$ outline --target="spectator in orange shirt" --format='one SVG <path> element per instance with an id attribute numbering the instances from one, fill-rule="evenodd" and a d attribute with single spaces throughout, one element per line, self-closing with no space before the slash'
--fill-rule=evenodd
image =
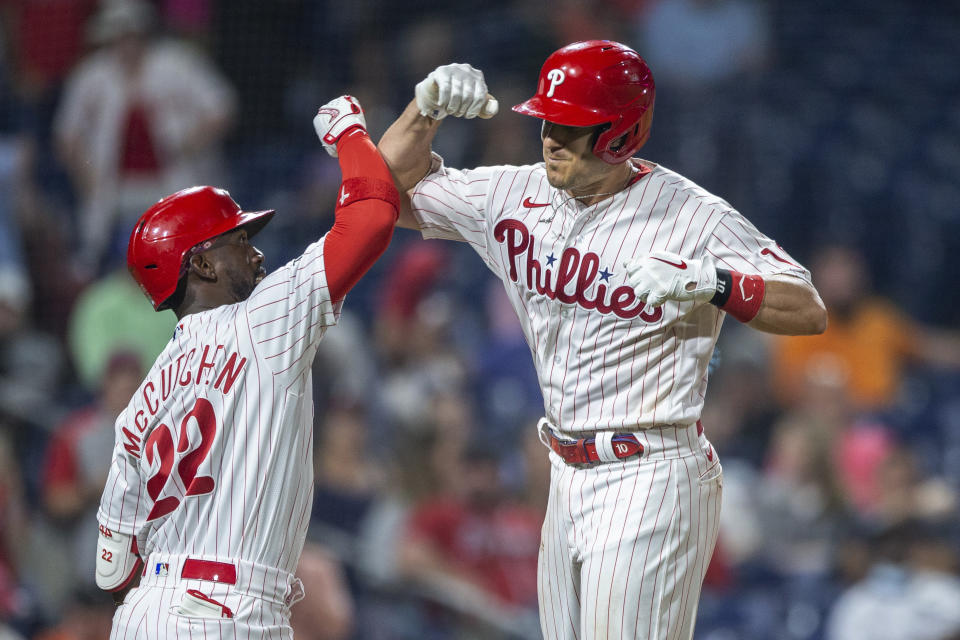
<path id="1" fill-rule="evenodd" d="M 955 367 L 960 366 L 960 338 L 950 333 L 919 326 L 890 301 L 871 294 L 863 257 L 856 251 L 848 247 L 832 246 L 823 249 L 812 262 L 812 273 L 828 311 L 828 328 L 823 334 L 804 338 L 784 337 L 777 340 L 772 351 L 775 388 L 782 402 L 792 406 L 798 399 L 804 376 L 814 369 L 826 366 L 842 370 L 846 377 L 851 401 L 862 411 L 882 410 L 895 402 L 905 365 L 912 361 L 933 365 Z"/>

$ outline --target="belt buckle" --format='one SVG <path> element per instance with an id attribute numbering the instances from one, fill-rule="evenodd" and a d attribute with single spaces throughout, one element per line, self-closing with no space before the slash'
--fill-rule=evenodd
<path id="1" fill-rule="evenodd" d="M 567 464 L 574 465 L 592 465 L 596 463 L 596 460 L 591 460 L 586 446 L 590 439 L 584 438 L 574 439 L 563 437 L 551 428 L 550 433 L 551 440 L 556 446 L 551 447 Z M 563 447 L 572 447 L 580 459 L 568 460 L 568 455 L 574 455 L 570 453 L 565 454 L 562 450 Z"/>

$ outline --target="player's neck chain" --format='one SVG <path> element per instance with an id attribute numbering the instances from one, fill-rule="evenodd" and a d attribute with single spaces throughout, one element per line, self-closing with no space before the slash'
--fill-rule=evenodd
<path id="1" fill-rule="evenodd" d="M 546 223 L 552 222 L 558 211 L 566 206 L 567 203 L 574 200 L 582 200 L 592 198 L 597 198 L 614 195 L 623 191 L 632 183 L 638 171 L 631 166 L 627 179 L 621 188 L 614 191 L 580 195 L 568 195 L 561 200 L 558 205 L 551 202 L 550 215 L 540 218 L 539 222 Z M 594 205 L 599 204 L 596 201 Z"/>

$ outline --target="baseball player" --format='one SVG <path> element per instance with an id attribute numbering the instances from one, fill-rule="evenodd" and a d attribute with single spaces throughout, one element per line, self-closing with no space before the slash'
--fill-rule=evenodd
<path id="1" fill-rule="evenodd" d="M 243 212 L 226 191 L 210 187 L 187 188 L 158 201 L 137 222 L 128 245 L 128 267 L 156 310 L 171 308 L 179 319 L 175 333 L 116 422 L 116 444 L 98 515 L 100 530 L 96 575 L 99 587 L 122 595 L 137 575 L 140 584 L 125 596 L 113 619 L 112 638 L 292 638 L 288 608 L 302 596 L 302 587 L 293 574 L 304 542 L 312 496 L 312 431 L 311 363 L 323 333 L 337 321 L 344 296 L 389 244 L 397 214 L 398 194 L 385 164 L 367 134 L 361 108 L 353 98 L 343 95 L 320 109 L 313 123 L 325 149 L 339 160 L 343 176 L 333 228 L 299 257 L 268 275 L 263 257 L 250 240 L 272 218 L 274 211 Z"/>
<path id="2" fill-rule="evenodd" d="M 545 416 L 538 425 L 552 462 L 551 490 L 537 569 L 542 634 L 549 639 L 631 638 L 691 638 L 703 576 L 715 545 L 721 499 L 722 467 L 699 422 L 707 381 L 707 366 L 724 318 L 728 315 L 761 331 L 789 334 L 822 333 L 827 315 L 806 269 L 723 200 L 667 168 L 633 157 L 650 136 L 655 86 L 650 69 L 634 50 L 609 40 L 570 44 L 549 56 L 540 73 L 536 94 L 513 110 L 542 119 L 542 164 L 454 170 L 429 150 L 443 116 L 489 117 L 498 111 L 481 72 L 463 63 L 439 67 L 416 86 L 414 99 L 378 145 L 403 192 L 399 225 L 420 229 L 424 237 L 467 241 L 503 282 L 525 332 L 543 393 Z"/>

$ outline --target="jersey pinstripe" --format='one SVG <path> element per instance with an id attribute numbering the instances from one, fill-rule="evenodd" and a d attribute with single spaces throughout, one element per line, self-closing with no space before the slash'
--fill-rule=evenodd
<path id="1" fill-rule="evenodd" d="M 546 417 L 567 432 L 640 429 L 669 424 L 690 424 L 699 419 L 707 383 L 707 368 L 725 313 L 713 305 L 668 301 L 656 311 L 647 310 L 627 284 L 624 262 L 656 250 L 668 250 L 690 259 L 712 254 L 719 266 L 756 275 L 788 274 L 810 282 L 810 273 L 728 204 L 677 173 L 658 165 L 635 160 L 635 168 L 650 171 L 625 189 L 589 207 L 548 184 L 542 163 L 529 166 L 497 166 L 463 170 L 449 169 L 435 155 L 432 170 L 412 192 L 412 207 L 424 237 L 467 241 L 505 285 L 532 352 L 543 396 Z"/>
<path id="2" fill-rule="evenodd" d="M 549 185 L 543 165 L 483 167 L 464 171 L 448 169 L 436 155 L 431 172 L 415 187 L 410 202 L 425 237 L 467 241 L 504 283 L 534 358 L 548 422 L 565 434 L 633 431 L 644 448 L 638 457 L 597 464 L 566 464 L 553 450 L 550 496 L 541 538 L 537 577 L 541 630 L 548 640 L 628 639 L 689 640 L 692 636 L 700 589 L 716 540 L 722 493 L 722 466 L 698 422 L 707 385 L 707 368 L 725 313 L 712 304 L 669 301 L 656 309 L 648 309 L 626 282 L 625 262 L 661 249 L 691 259 L 711 255 L 720 267 L 765 276 L 784 273 L 808 282 L 810 273 L 724 201 L 667 168 L 633 159 L 636 176 L 626 188 L 589 207 Z"/>
<path id="3" fill-rule="evenodd" d="M 338 319 L 341 303 L 332 304 L 326 285 L 322 239 L 308 247 L 303 255 L 265 277 L 246 301 L 183 317 L 172 339 L 116 422 L 116 446 L 97 518 L 109 529 L 137 536 L 141 555 L 188 555 L 212 559 L 245 560 L 293 573 L 302 549 L 312 501 L 312 419 L 311 366 L 320 338 Z"/>

